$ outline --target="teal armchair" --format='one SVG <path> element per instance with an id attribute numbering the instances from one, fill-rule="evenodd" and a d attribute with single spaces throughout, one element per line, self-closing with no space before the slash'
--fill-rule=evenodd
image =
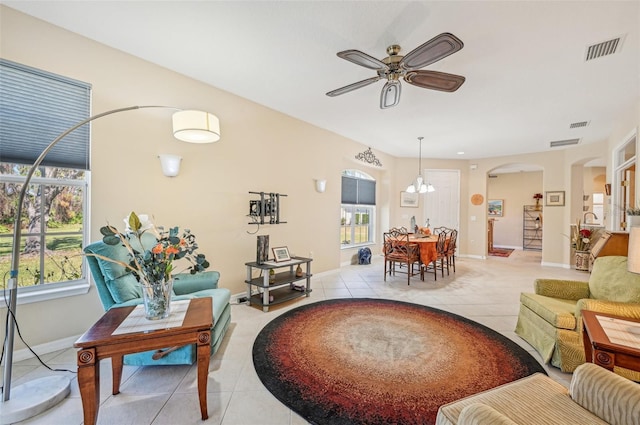
<path id="1" fill-rule="evenodd" d="M 118 264 L 98 258 L 94 254 L 128 263 L 128 252 L 122 245 L 108 245 L 100 241 L 88 245 L 84 250 L 87 255 L 88 264 L 97 290 L 105 311 L 115 307 L 143 304 L 141 288 L 134 275 Z M 215 353 L 221 343 L 230 323 L 230 290 L 218 287 L 219 271 L 208 271 L 193 275 L 185 273 L 175 275 L 174 280 L 172 300 L 181 300 L 202 297 L 212 297 L 214 324 L 211 337 L 211 354 Z M 195 345 L 189 345 L 178 348 L 166 347 L 166 354 L 161 355 L 157 360 L 152 357 L 156 351 L 143 352 L 124 356 L 124 364 L 138 366 L 176 364 L 193 364 L 196 359 L 196 352 Z"/>

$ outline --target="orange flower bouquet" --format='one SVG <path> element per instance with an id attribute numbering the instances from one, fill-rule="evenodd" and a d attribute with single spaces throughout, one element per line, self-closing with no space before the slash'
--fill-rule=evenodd
<path id="1" fill-rule="evenodd" d="M 171 228 L 166 232 L 163 227 L 156 227 L 149 219 L 147 215 L 138 216 L 134 211 L 125 220 L 126 228 L 125 232 L 118 231 L 115 227 L 108 225 L 100 229 L 105 245 L 121 245 L 127 249 L 130 261 L 128 263 L 93 254 L 103 259 L 120 265 L 131 272 L 141 284 L 147 318 L 152 319 L 164 318 L 168 316 L 173 282 L 172 275 L 175 260 L 184 259 L 189 264 L 187 268 L 191 274 L 206 270 L 210 265 L 203 254 L 197 254 L 198 246 L 192 233 L 186 228 L 181 235 L 178 227 Z M 151 232 L 155 237 L 155 241 L 150 248 L 149 238 L 142 239 L 145 232 Z"/>

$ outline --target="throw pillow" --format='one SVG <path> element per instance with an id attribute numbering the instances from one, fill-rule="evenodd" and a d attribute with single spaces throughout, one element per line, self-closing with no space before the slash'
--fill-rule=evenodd
<path id="1" fill-rule="evenodd" d="M 142 290 L 140 284 L 132 273 L 128 273 L 113 280 L 106 281 L 107 288 L 115 302 L 119 304 L 130 300 L 142 297 Z"/>
<path id="2" fill-rule="evenodd" d="M 619 302 L 632 303 L 640 303 L 640 275 L 627 271 L 627 257 L 621 256 L 606 256 L 597 258 L 594 263 L 589 282 L 590 298 Z"/>

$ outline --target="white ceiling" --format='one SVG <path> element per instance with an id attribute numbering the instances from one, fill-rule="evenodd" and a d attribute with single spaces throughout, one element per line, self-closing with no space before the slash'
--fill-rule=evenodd
<path id="1" fill-rule="evenodd" d="M 6 5 L 121 50 L 329 130 L 395 156 L 416 158 L 418 149 L 417 136 L 424 136 L 424 157 L 472 159 L 549 150 L 549 141 L 579 138 L 584 145 L 607 139 L 618 116 L 636 106 L 640 95 L 640 1 L 551 1 L 424 1 L 420 2 L 260 1 L 1 1 Z M 379 97 L 383 81 L 334 98 L 326 97 L 325 92 L 374 76 L 375 72 L 338 58 L 336 52 L 355 48 L 382 60 L 389 44 L 401 44 L 404 54 L 442 32 L 451 32 L 464 42 L 464 49 L 424 69 L 440 71 L 466 76 L 466 82 L 455 94 L 428 90 L 403 83 L 401 103 L 393 109 L 379 110 Z M 585 46 L 623 35 L 625 39 L 617 54 L 585 62 Z M 590 121 L 586 128 L 569 129 L 570 123 Z"/>

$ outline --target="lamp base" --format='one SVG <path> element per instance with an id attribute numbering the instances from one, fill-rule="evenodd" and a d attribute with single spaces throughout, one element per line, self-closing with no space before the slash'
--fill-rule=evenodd
<path id="1" fill-rule="evenodd" d="M 0 403 L 0 424 L 4 425 L 22 421 L 26 419 L 37 415 L 45 411 L 54 406 L 67 397 L 70 391 L 70 380 L 63 376 L 51 376 L 32 380 L 11 389 L 11 399 Z"/>

